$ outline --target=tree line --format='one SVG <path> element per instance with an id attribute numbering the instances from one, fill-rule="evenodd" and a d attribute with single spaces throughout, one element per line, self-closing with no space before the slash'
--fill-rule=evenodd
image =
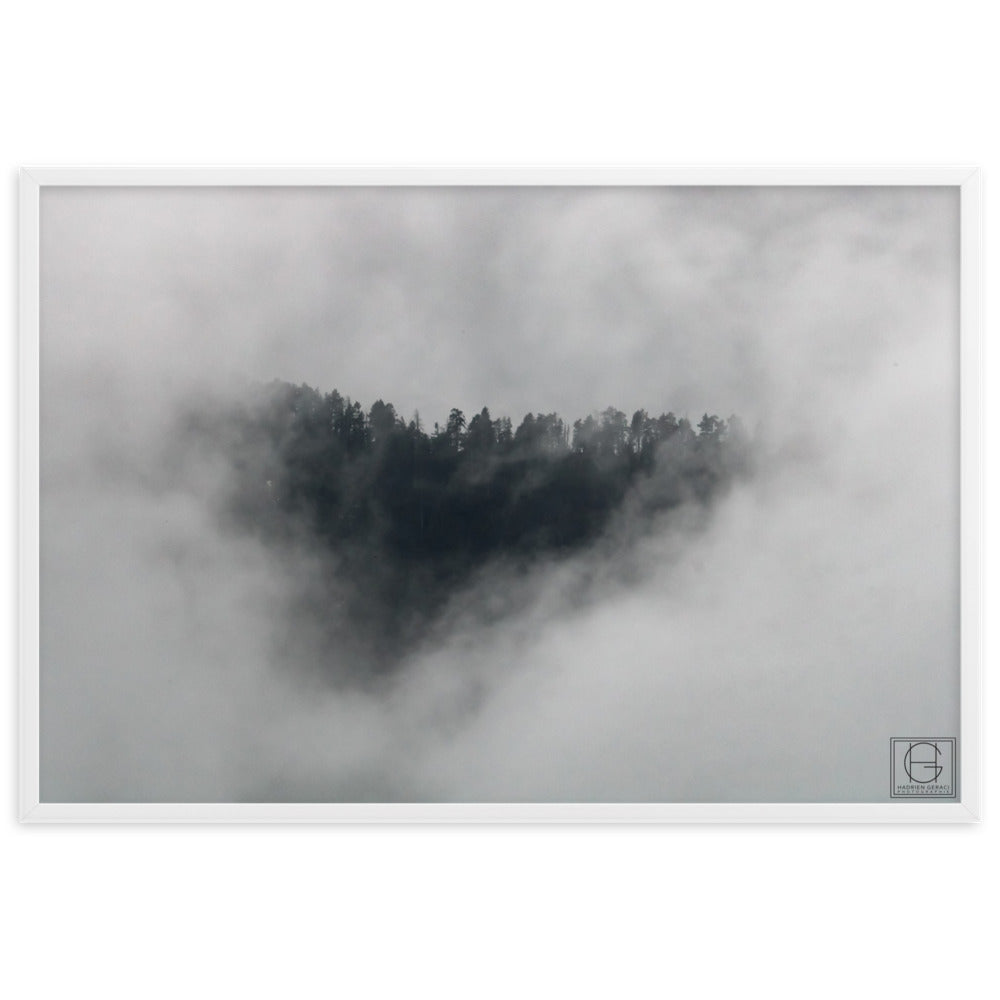
<path id="1" fill-rule="evenodd" d="M 690 501 L 706 502 L 747 464 L 746 437 L 738 418 L 704 414 L 696 426 L 670 412 L 654 417 L 639 409 L 630 416 L 612 407 L 567 424 L 555 413 L 527 413 L 515 429 L 508 417 L 493 418 L 486 407 L 467 420 L 461 409 L 452 409 L 445 424 L 426 431 L 417 413 L 406 422 L 391 404 L 379 399 L 367 408 L 334 390 L 325 394 L 312 387 L 275 381 L 259 388 L 241 416 L 237 439 L 244 509 L 304 517 L 318 537 L 331 544 L 375 541 L 398 557 L 473 560 L 499 550 L 518 552 L 571 548 L 594 539 L 636 485 L 638 506 L 647 515 Z"/>
<path id="2" fill-rule="evenodd" d="M 319 550 L 333 553 L 329 593 L 338 592 L 357 629 L 368 630 L 375 641 L 392 645 L 426 622 L 470 572 L 498 555 L 514 565 L 580 550 L 601 536 L 619 511 L 641 524 L 686 502 L 706 504 L 749 466 L 748 442 L 739 419 L 705 413 L 696 425 L 670 411 L 655 417 L 640 409 L 630 416 L 612 407 L 568 423 L 555 413 L 527 413 L 515 428 L 508 416 L 493 417 L 487 407 L 469 417 L 453 408 L 444 424 L 426 428 L 416 412 L 407 420 L 381 398 L 367 408 L 338 392 L 275 381 L 255 388 L 234 412 L 191 419 L 201 436 L 222 430 L 236 479 L 229 511 L 244 529 L 255 531 L 273 544 L 305 532 Z"/>

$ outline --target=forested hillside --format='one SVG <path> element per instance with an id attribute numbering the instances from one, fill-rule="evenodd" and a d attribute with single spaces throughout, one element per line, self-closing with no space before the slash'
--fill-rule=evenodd
<path id="1" fill-rule="evenodd" d="M 687 502 L 705 505 L 749 466 L 748 442 L 738 419 L 705 414 L 696 426 L 670 412 L 654 417 L 639 409 L 630 417 L 613 407 L 567 424 L 555 413 L 527 414 L 516 428 L 507 416 L 493 418 L 486 407 L 470 418 L 453 408 L 444 426 L 424 427 L 418 414 L 406 421 L 391 404 L 379 399 L 368 408 L 340 394 L 276 381 L 256 389 L 235 411 L 190 416 L 187 430 L 223 441 L 236 476 L 229 510 L 242 530 L 254 531 L 271 544 L 302 542 L 330 555 L 326 596 L 330 609 L 345 610 L 354 631 L 391 660 L 400 643 L 417 639 L 456 587 L 492 558 L 503 558 L 507 566 L 525 567 L 541 556 L 560 557 L 595 542 L 618 515 L 639 532 L 658 515 Z"/>

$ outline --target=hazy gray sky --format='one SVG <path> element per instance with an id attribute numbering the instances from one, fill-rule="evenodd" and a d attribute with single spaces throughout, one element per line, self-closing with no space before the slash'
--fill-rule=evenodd
<path id="1" fill-rule="evenodd" d="M 521 417 L 526 411 L 556 411 L 570 419 L 607 406 L 699 413 L 706 408 L 761 415 L 792 380 L 826 384 L 861 371 L 888 342 L 907 333 L 896 328 L 897 313 L 914 297 L 948 294 L 942 283 L 929 283 L 953 257 L 957 232 L 956 195 L 945 189 L 564 189 L 511 188 L 98 189 L 46 189 L 42 195 L 47 350 L 74 365 L 113 350 L 115 372 L 130 377 L 277 377 L 349 394 L 368 405 L 378 397 L 442 421 L 452 405 Z M 821 364 L 821 372 L 803 372 L 801 365 Z"/>
<path id="2" fill-rule="evenodd" d="M 956 189 L 65 189 L 42 190 L 42 574 L 43 796 L 50 798 L 249 798 L 274 796 L 462 799 L 877 800 L 887 797 L 890 736 L 958 735 L 958 197 Z M 513 416 L 555 410 L 570 420 L 601 407 L 741 414 L 760 436 L 761 473 L 721 504 L 707 529 L 677 519 L 641 549 L 601 567 L 592 556 L 537 571 L 535 603 L 499 628 L 482 629 L 472 612 L 485 591 L 510 585 L 497 574 L 458 601 L 439 643 L 410 662 L 398 687 L 384 699 L 298 689 L 272 651 L 296 566 L 279 566 L 255 543 L 219 532 L 210 502 L 221 487 L 219 467 L 194 462 L 179 481 L 156 478 L 165 427 L 185 392 L 275 377 L 340 391 L 368 405 L 380 397 L 433 423 L 455 406 Z M 574 579 L 597 575 L 593 603 L 582 611 L 565 600 Z"/>

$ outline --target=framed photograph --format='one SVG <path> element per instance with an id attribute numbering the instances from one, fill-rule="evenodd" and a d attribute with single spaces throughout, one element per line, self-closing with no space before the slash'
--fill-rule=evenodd
<path id="1" fill-rule="evenodd" d="M 413 822 L 968 822 L 980 817 L 980 175 L 973 167 L 764 169 L 23 169 L 21 176 L 21 818 L 25 822 Z"/>

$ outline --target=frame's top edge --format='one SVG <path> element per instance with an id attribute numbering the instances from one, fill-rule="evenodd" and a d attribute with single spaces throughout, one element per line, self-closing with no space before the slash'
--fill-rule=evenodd
<path id="1" fill-rule="evenodd" d="M 372 165 L 326 166 L 66 166 L 22 165 L 19 175 L 43 186 L 179 186 L 362 185 L 378 183 L 388 185 L 605 185 L 609 184 L 701 186 L 830 185 L 958 185 L 982 174 L 979 167 L 973 164 L 880 166 L 860 165 L 623 165 L 601 166 L 573 165 Z"/>

